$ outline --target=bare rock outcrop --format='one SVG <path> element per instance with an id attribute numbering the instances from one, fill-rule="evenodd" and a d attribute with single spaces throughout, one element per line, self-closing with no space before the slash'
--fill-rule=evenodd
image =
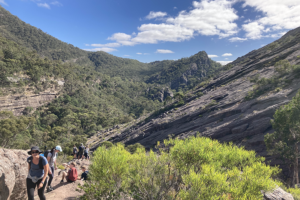
<path id="1" fill-rule="evenodd" d="M 0 200 L 22 200 L 27 199 L 26 184 L 26 179 L 28 172 L 28 165 L 26 161 L 28 155 L 26 151 L 20 150 L 2 149 L 1 147 L 0 152 Z"/>
<path id="2" fill-rule="evenodd" d="M 6 110 L 11 111 L 16 115 L 21 115 L 25 108 L 28 107 L 36 108 L 41 106 L 48 102 L 49 102 L 56 98 L 57 94 L 53 93 L 43 93 L 39 94 L 33 95 L 11 96 L 6 96 L 0 97 L 0 111 L 2 111 Z"/>
<path id="3" fill-rule="evenodd" d="M 282 188 L 278 187 L 278 188 L 271 192 L 268 192 L 264 194 L 264 200 L 294 200 L 293 196 L 289 193 L 285 192 Z"/>
<path id="4" fill-rule="evenodd" d="M 265 135 L 274 131 L 270 122 L 275 112 L 279 107 L 288 103 L 295 95 L 300 88 L 299 76 L 291 74 L 285 77 L 287 84 L 282 84 L 271 90 L 267 90 L 255 97 L 251 98 L 246 98 L 253 89 L 254 83 L 250 80 L 256 77 L 268 79 L 276 75 L 275 63 L 281 60 L 285 59 L 292 65 L 300 65 L 300 27 L 289 32 L 275 43 L 281 44 L 272 50 L 272 45 L 268 45 L 258 50 L 249 53 L 233 62 L 229 67 L 208 83 L 209 84 L 194 91 L 194 95 L 201 91 L 203 95 L 192 98 L 180 107 L 166 111 L 158 116 L 154 116 L 150 119 L 135 125 L 124 130 L 105 139 L 114 142 L 122 142 L 128 145 L 139 143 L 149 149 L 155 146 L 158 140 L 161 142 L 170 135 L 183 139 L 187 137 L 199 134 L 202 136 L 217 139 L 222 142 L 233 142 L 239 146 L 243 146 L 248 150 L 254 150 L 257 154 L 266 158 L 266 161 L 271 161 L 271 165 L 280 165 L 283 170 L 283 178 L 287 179 L 292 176 L 285 163 L 268 154 L 264 141 Z M 95 149 L 99 143 L 97 143 L 91 149 Z"/>

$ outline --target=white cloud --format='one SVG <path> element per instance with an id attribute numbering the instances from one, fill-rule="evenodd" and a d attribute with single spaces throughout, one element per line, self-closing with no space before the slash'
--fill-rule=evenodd
<path id="1" fill-rule="evenodd" d="M 162 23 L 155 24 L 151 23 L 147 24 L 142 24 L 138 29 L 138 33 L 135 35 L 129 35 L 125 33 L 116 33 L 109 37 L 108 40 L 113 40 L 123 45 L 132 46 L 138 44 L 155 44 L 161 42 L 179 42 L 188 40 L 199 34 L 209 36 L 217 35 L 221 38 L 230 36 L 235 34 L 239 31 L 237 25 L 234 21 L 238 19 L 236 12 L 231 6 L 233 2 L 228 0 L 204 0 L 200 2 L 193 1 L 193 8 L 189 11 L 181 11 L 177 16 L 165 18 Z M 150 12 L 147 18 L 165 17 L 168 13 L 158 12 Z"/>
<path id="2" fill-rule="evenodd" d="M 190 39 L 193 35 L 193 30 L 181 27 L 176 25 L 170 24 L 166 24 L 162 23 L 164 24 L 144 24 L 138 28 L 140 32 L 138 33 L 136 37 L 130 41 L 136 44 L 138 43 L 151 44 L 155 44 L 161 41 L 176 42 L 177 42 Z"/>
<path id="3" fill-rule="evenodd" d="M 84 49 L 82 50 L 91 51 L 99 51 L 110 52 L 117 51 L 117 49 L 107 47 L 104 47 L 100 48 L 88 49 Z"/>
<path id="4" fill-rule="evenodd" d="M 117 33 L 113 34 L 110 38 L 109 36 L 108 40 L 112 40 L 116 41 L 121 44 L 124 45 L 128 46 L 132 46 L 136 44 L 135 43 L 131 41 L 130 41 L 132 37 L 133 36 L 123 33 Z"/>
<path id="5" fill-rule="evenodd" d="M 8 4 L 4 1 L 6 0 L 0 0 L 0 4 L 3 4 L 8 6 Z"/>
<path id="6" fill-rule="evenodd" d="M 123 57 L 132 57 L 129 55 L 123 55 Z"/>
<path id="7" fill-rule="evenodd" d="M 246 37 L 250 38 L 251 39 L 260 39 L 262 37 L 262 33 L 264 29 L 264 28 L 265 27 L 257 22 L 250 22 L 252 23 L 244 24 L 243 27 L 244 31 L 246 31 Z"/>
<path id="8" fill-rule="evenodd" d="M 108 43 L 106 44 L 93 44 L 87 45 L 85 46 L 99 47 L 118 47 L 122 45 L 118 43 Z"/>
<path id="9" fill-rule="evenodd" d="M 58 1 L 54 1 L 49 4 L 51 4 L 57 6 L 63 6 L 63 4 Z"/>
<path id="10" fill-rule="evenodd" d="M 152 11 L 149 13 L 150 14 L 146 16 L 146 19 L 151 19 L 160 18 L 165 16 L 168 14 L 165 12 L 159 12 L 161 11 L 157 12 Z"/>
<path id="11" fill-rule="evenodd" d="M 175 53 L 173 51 L 169 50 L 161 49 L 156 49 L 158 50 L 154 53 L 168 54 L 166 53 Z"/>
<path id="12" fill-rule="evenodd" d="M 139 52 L 135 54 L 141 55 L 144 54 Z"/>
<path id="13" fill-rule="evenodd" d="M 172 8 L 175 9 L 177 9 L 177 7 Z"/>
<path id="14" fill-rule="evenodd" d="M 238 42 L 236 41 L 242 42 L 247 40 L 247 38 L 245 38 L 233 37 L 228 40 L 231 42 Z"/>
<path id="15" fill-rule="evenodd" d="M 218 57 L 217 55 L 208 55 L 209 58 L 213 58 Z"/>
<path id="16" fill-rule="evenodd" d="M 40 7 L 43 7 L 49 9 L 50 9 L 50 8 L 49 4 L 45 3 L 38 3 L 36 4 Z"/>
<path id="17" fill-rule="evenodd" d="M 215 61 L 217 62 L 221 64 L 221 65 L 225 65 L 233 61 Z"/>
<path id="18" fill-rule="evenodd" d="M 221 56 L 225 57 L 232 56 L 232 54 L 230 53 L 225 53 Z"/>
<path id="19" fill-rule="evenodd" d="M 253 7 L 257 11 L 263 13 L 263 16 L 261 16 L 253 22 L 243 25 L 243 29 L 247 32 L 245 35 L 251 39 L 259 39 L 263 37 L 272 37 L 273 34 L 274 38 L 279 31 L 283 31 L 292 29 L 296 28 L 300 26 L 300 5 L 299 0 L 287 0 L 283 1 L 279 0 L 263 0 L 265 1 L 257 0 L 244 0 L 244 6 L 249 6 Z M 266 32 L 272 32 L 271 34 L 265 35 Z"/>

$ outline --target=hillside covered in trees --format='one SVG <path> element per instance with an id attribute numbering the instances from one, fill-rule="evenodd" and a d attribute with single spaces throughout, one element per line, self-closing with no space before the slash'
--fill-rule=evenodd
<path id="1" fill-rule="evenodd" d="M 15 148 L 28 149 L 31 145 L 46 146 L 51 146 L 55 144 L 60 144 L 65 148 L 71 147 L 74 143 L 86 140 L 86 136 L 91 136 L 104 128 L 108 128 L 118 124 L 127 123 L 135 119 L 159 109 L 163 106 L 163 102 L 167 97 L 171 100 L 175 92 L 188 90 L 185 86 L 173 88 L 173 93 L 170 88 L 172 80 L 179 77 L 192 67 L 194 72 L 188 76 L 189 80 L 186 85 L 194 79 L 198 82 L 207 76 L 211 76 L 220 69 L 220 65 L 208 58 L 206 52 L 201 52 L 189 58 L 176 61 L 160 61 L 147 64 L 131 59 L 120 58 L 104 52 L 87 52 L 57 39 L 39 29 L 24 22 L 0 6 L 0 94 L 2 99 L 9 97 L 14 99 L 14 101 L 31 96 L 50 93 L 55 95 L 55 99 L 34 110 L 31 106 L 24 107 L 26 100 L 18 108 L 23 116 L 13 116 L 9 111 L 15 111 L 6 106 L 2 107 L 0 124 L 1 132 L 0 146 L 8 148 Z M 205 67 L 205 74 L 200 75 L 200 71 L 195 73 L 195 65 L 201 68 L 201 59 L 206 60 Z M 152 79 L 158 74 L 164 74 L 158 79 Z"/>

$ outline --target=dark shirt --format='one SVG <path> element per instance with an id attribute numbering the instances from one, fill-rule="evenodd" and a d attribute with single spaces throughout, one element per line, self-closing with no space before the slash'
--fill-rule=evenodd
<path id="1" fill-rule="evenodd" d="M 88 172 L 89 171 L 85 171 L 85 172 L 81 174 L 81 179 L 87 180 Z"/>

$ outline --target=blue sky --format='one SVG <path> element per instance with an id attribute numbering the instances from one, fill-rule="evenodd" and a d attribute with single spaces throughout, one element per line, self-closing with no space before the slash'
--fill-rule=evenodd
<path id="1" fill-rule="evenodd" d="M 149 1 L 141 0 L 23 0 L 0 0 L 1 5 L 22 20 L 65 42 L 89 51 L 105 51 L 117 56 L 136 59 L 142 62 L 149 62 L 167 59 L 173 60 L 191 56 L 200 51 L 206 51 L 212 59 L 224 63 L 231 61 L 253 50 L 261 47 L 277 39 L 289 30 L 300 27 L 300 0 L 204 0 L 200 1 L 184 0 L 153 0 Z"/>

